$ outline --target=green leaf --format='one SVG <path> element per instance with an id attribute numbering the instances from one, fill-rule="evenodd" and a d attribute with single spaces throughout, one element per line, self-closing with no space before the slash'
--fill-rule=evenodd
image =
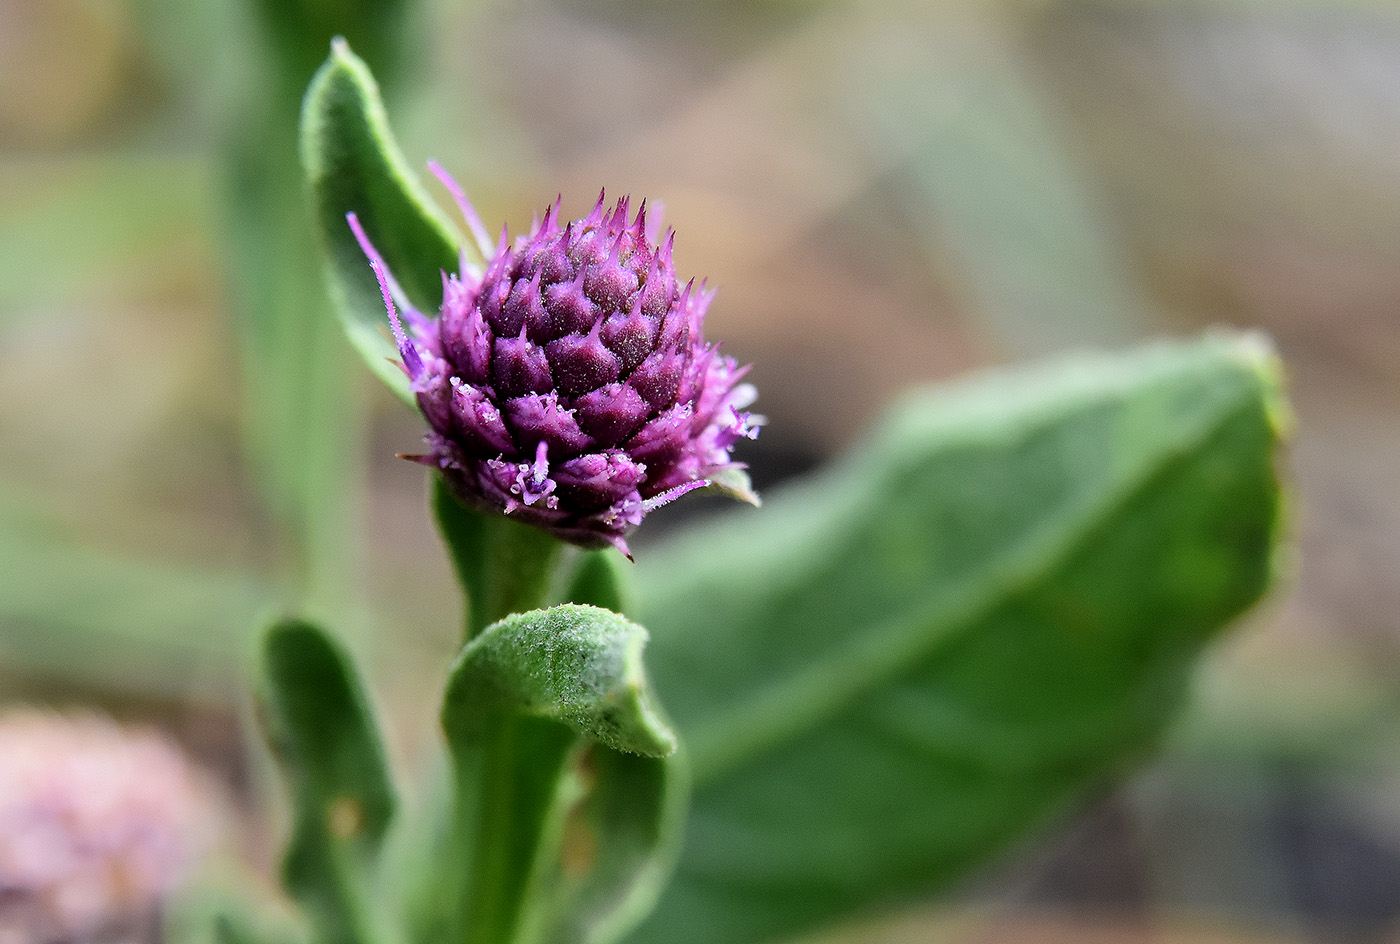
<path id="1" fill-rule="evenodd" d="M 762 516 L 720 520 L 642 556 L 640 613 L 654 633 L 650 664 L 690 750 L 696 788 L 688 835 L 675 880 L 637 939 L 674 944 L 771 941 L 944 887 L 1147 751 L 1181 702 L 1192 664 L 1221 628 L 1259 597 L 1270 583 L 1280 505 L 1274 462 L 1282 416 L 1276 365 L 1265 343 L 1252 336 L 1212 336 L 1195 343 L 1159 345 L 1121 356 L 1082 357 L 1017 375 L 1001 374 L 905 402 L 877 433 L 823 475 L 770 496 Z"/>
<path id="2" fill-rule="evenodd" d="M 270 930 L 251 916 L 228 907 L 214 916 L 212 920 L 212 944 L 305 944 L 301 936 L 290 933 L 285 927 Z M 186 942 L 189 938 L 173 932 L 168 928 L 163 929 L 167 940 Z"/>
<path id="3" fill-rule="evenodd" d="M 721 469 L 710 477 L 711 483 L 708 487 L 728 497 L 743 501 L 756 507 L 761 506 L 762 502 L 753 487 L 747 471 L 740 468 Z"/>
<path id="4" fill-rule="evenodd" d="M 250 922 L 243 920 L 241 915 L 231 914 L 218 915 L 215 920 L 215 939 L 218 944 L 264 944 L 263 940 L 252 927 Z"/>
<path id="5" fill-rule="evenodd" d="M 179 893 L 166 902 L 160 922 L 159 939 L 166 944 L 309 944 L 305 923 L 291 914 L 282 900 L 268 895 L 252 872 L 243 868 L 222 866 L 216 875 L 205 869 L 182 887 Z"/>
<path id="6" fill-rule="evenodd" d="M 456 826 L 470 871 L 464 880 L 457 939 L 474 944 L 541 942 L 604 944 L 634 925 L 656 899 L 672 860 L 684 804 L 686 777 L 675 758 L 676 740 L 656 708 L 640 662 L 646 631 L 616 614 L 595 607 L 570 604 L 508 617 L 488 628 L 463 650 L 450 679 L 442 716 L 457 781 Z"/>
<path id="7" fill-rule="evenodd" d="M 369 880 L 396 804 L 380 737 L 369 704 L 347 656 L 316 626 L 291 619 L 272 626 L 264 648 L 264 681 L 260 707 L 268 739 L 288 780 L 293 803 L 293 828 L 283 866 L 284 883 L 317 923 L 320 940 L 336 944 L 383 944 L 386 938 L 375 912 L 376 898 L 370 894 Z"/>
<path id="8" fill-rule="evenodd" d="M 650 911 L 667 883 L 679 848 L 688 797 L 689 778 L 679 754 L 666 758 L 647 757 L 595 747 L 582 753 L 575 762 L 584 795 L 564 809 L 559 838 L 560 853 L 537 886 L 548 890 L 538 925 L 547 944 L 605 944 L 620 939 Z"/>
<path id="9" fill-rule="evenodd" d="M 569 604 L 507 617 L 466 647 L 452 671 L 443 718 L 450 738 L 479 739 L 491 711 L 552 719 L 614 750 L 656 757 L 668 756 L 676 750 L 675 738 L 657 712 L 646 684 L 640 655 L 647 640 L 647 631 L 617 614 L 589 606 Z"/>
<path id="10" fill-rule="evenodd" d="M 333 42 L 330 56 L 312 80 L 304 101 L 301 128 L 302 159 L 327 260 L 327 276 L 332 297 L 351 343 L 374 372 L 411 405 L 413 401 L 406 378 L 395 362 L 399 355 L 388 334 L 388 323 L 377 282 L 345 219 L 353 211 L 414 307 L 435 312 L 441 302 L 441 272 L 459 269 L 458 240 L 450 223 L 429 199 L 395 144 L 374 77 L 343 40 Z"/>
<path id="11" fill-rule="evenodd" d="M 316 0 L 257 0 L 251 6 L 260 16 L 272 42 L 273 60 L 284 80 L 299 93 L 320 62 L 327 44 L 336 36 L 342 36 L 355 44 L 382 75 L 395 76 L 402 72 L 402 65 L 410 51 L 406 26 L 412 3 L 407 0 L 344 0 L 331 4 Z"/>

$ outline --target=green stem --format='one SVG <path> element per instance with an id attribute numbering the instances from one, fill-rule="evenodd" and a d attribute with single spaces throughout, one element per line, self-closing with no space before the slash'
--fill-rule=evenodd
<path id="1" fill-rule="evenodd" d="M 563 547 L 563 542 L 541 530 L 510 519 L 504 515 L 487 515 L 468 508 L 455 498 L 441 476 L 435 476 L 432 497 L 434 515 L 467 599 L 465 622 L 465 642 L 473 639 L 486 627 L 510 614 L 535 609 L 545 605 L 551 581 Z"/>
<path id="2" fill-rule="evenodd" d="M 530 929 L 527 914 L 529 881 L 543 848 L 549 844 L 548 824 L 557 788 L 576 735 L 555 722 L 518 716 L 503 716 L 489 720 L 480 745 L 454 755 L 457 796 L 455 823 L 458 850 L 469 851 L 463 863 L 455 939 L 462 944 L 524 944 Z M 502 515 L 483 514 L 465 506 L 453 496 L 442 476 L 434 476 L 432 509 L 466 598 L 465 640 L 468 644 L 488 626 L 513 613 L 544 607 L 564 544 L 555 537 Z"/>
<path id="3" fill-rule="evenodd" d="M 533 922 L 528 920 L 532 877 L 538 872 L 540 857 L 557 839 L 550 828 L 557 793 L 577 736 L 565 727 L 551 721 L 515 715 L 494 719 L 480 749 L 469 758 L 458 758 L 458 777 L 477 781 L 466 808 L 459 809 L 459 815 L 476 823 L 469 876 L 460 913 L 465 919 L 456 938 L 462 944 L 529 944 Z"/>

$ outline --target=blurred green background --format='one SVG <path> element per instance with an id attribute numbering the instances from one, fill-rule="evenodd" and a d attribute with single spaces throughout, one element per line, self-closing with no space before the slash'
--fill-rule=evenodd
<path id="1" fill-rule="evenodd" d="M 396 129 L 413 163 L 436 157 L 465 184 L 487 224 L 521 228 L 561 192 L 566 212 L 581 216 L 601 187 L 663 203 L 682 271 L 719 284 L 707 331 L 753 371 L 771 425 L 746 454 L 760 486 L 810 467 L 851 440 L 895 392 L 985 365 L 1229 324 L 1268 330 L 1288 366 L 1296 412 L 1293 576 L 1206 665 L 1193 709 L 1153 765 L 947 904 L 840 934 L 860 941 L 1400 941 L 1400 238 L 1400 11 L 1389 4 L 1308 0 L 1034 2 L 493 0 L 282 4 L 249 0 L 0 0 L 0 700 L 87 704 L 165 725 L 228 782 L 250 817 L 238 851 L 257 868 L 271 857 L 238 721 L 254 626 L 290 602 L 335 622 L 372 667 L 400 764 L 423 767 L 443 670 L 456 641 L 458 593 L 430 525 L 422 469 L 392 457 L 416 447 L 420 424 L 351 358 L 322 297 L 296 176 L 295 102 L 333 31 L 344 31 L 385 81 Z M 655 514 L 654 534 L 708 508 L 700 498 Z"/>

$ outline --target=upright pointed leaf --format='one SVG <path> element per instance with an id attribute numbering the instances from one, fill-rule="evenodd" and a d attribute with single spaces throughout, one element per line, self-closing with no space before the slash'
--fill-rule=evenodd
<path id="1" fill-rule="evenodd" d="M 374 77 L 343 40 L 333 42 L 330 56 L 313 79 L 304 99 L 301 128 L 302 160 L 324 246 L 331 294 L 350 340 L 372 370 L 404 399 L 413 402 L 404 375 L 391 361 L 397 358 L 376 280 L 346 221 L 347 213 L 354 212 L 414 306 L 425 311 L 436 311 L 441 301 L 441 272 L 458 270 L 458 241 L 450 224 L 425 193 L 416 175 L 410 170 L 394 140 Z"/>
<path id="2" fill-rule="evenodd" d="M 1017 376 L 1003 374 L 907 402 L 876 435 L 822 476 L 769 497 L 763 517 L 718 521 L 643 555 L 640 613 L 655 633 L 650 663 L 690 749 L 696 786 L 687 839 L 675 879 L 635 940 L 673 944 L 782 940 L 831 920 L 940 889 L 1146 751 L 1179 704 L 1192 665 L 1206 644 L 1269 585 L 1280 501 L 1274 463 L 1281 413 L 1276 364 L 1256 337 L 1213 336 L 1197 343 L 1159 345 L 1119 357 L 1084 357 Z"/>
<path id="3" fill-rule="evenodd" d="M 458 939 L 472 944 L 534 942 L 604 944 L 631 927 L 654 901 L 669 866 L 683 806 L 685 778 L 673 758 L 677 742 L 655 708 L 640 662 L 646 631 L 616 614 L 589 606 L 565 605 L 509 617 L 490 627 L 465 648 L 451 675 L 443 716 L 457 781 L 457 823 L 462 846 L 470 850 Z"/>
<path id="4" fill-rule="evenodd" d="M 288 780 L 293 804 L 293 829 L 283 866 L 285 885 L 315 919 L 321 940 L 335 944 L 382 944 L 383 938 L 368 880 L 396 804 L 377 726 L 364 693 L 346 655 L 317 627 L 299 620 L 276 623 L 267 636 L 264 653 L 264 680 L 260 705 L 267 736 Z"/>
<path id="5" fill-rule="evenodd" d="M 271 59 L 282 77 L 299 93 L 322 59 L 327 44 L 338 35 L 355 44 L 388 84 L 404 71 L 402 67 L 414 48 L 407 35 L 413 0 L 342 0 L 334 4 L 311 0 L 256 0 L 251 6 L 261 19 L 275 54 Z"/>

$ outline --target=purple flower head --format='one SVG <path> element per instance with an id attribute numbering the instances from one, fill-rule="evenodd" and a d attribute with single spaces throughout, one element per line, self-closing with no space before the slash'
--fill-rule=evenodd
<path id="1" fill-rule="evenodd" d="M 673 231 L 655 244 L 643 202 L 630 222 L 628 197 L 609 209 L 602 194 L 589 216 L 561 226 L 558 201 L 512 246 L 504 233 L 494 247 L 457 184 L 434 164 L 429 164 L 456 199 L 487 261 L 483 271 L 463 259 L 459 274 L 444 274 L 442 309 L 435 319 L 411 310 L 353 213 L 348 219 L 381 284 L 402 363 L 419 406 L 430 426 L 427 455 L 408 457 L 441 470 L 458 499 L 480 510 L 504 513 L 583 547 L 612 545 L 627 554 L 626 536 L 648 512 L 698 487 L 723 483 L 742 496 L 746 488 L 732 483 L 743 466 L 730 458 L 736 441 L 756 436 L 761 419 L 744 411 L 756 392 L 741 380 L 746 370 L 705 342 L 701 323 L 714 292 L 678 280 L 672 261 Z M 394 301 L 405 310 L 400 323 Z"/>

